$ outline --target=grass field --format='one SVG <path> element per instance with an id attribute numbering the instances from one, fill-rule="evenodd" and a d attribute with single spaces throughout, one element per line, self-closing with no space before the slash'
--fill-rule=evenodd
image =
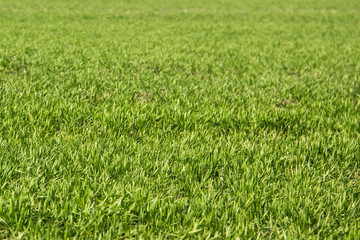
<path id="1" fill-rule="evenodd" d="M 167 0 L 108 0 L 78 1 L 62 0 L 0 0 L 0 239 L 130 239 L 176 239 L 180 238 L 209 239 L 328 239 L 360 239 L 360 0 L 280 0 L 276 1 L 224 0 Z"/>

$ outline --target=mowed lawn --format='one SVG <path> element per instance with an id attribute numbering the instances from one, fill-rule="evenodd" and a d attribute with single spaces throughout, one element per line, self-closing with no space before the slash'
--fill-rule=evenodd
<path id="1" fill-rule="evenodd" d="M 0 0 L 0 239 L 225 239 L 360 239 L 360 0 L 216 0 L 212 1 L 198 0 L 74 0 Z"/>

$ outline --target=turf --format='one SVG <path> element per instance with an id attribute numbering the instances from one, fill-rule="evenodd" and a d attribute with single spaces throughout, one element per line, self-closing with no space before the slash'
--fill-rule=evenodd
<path id="1" fill-rule="evenodd" d="M 25 239 L 142 239 L 186 238 L 203 239 L 297 239 L 360 239 L 360 121 L 360 2 L 356 0 L 337 0 L 219 1 L 192 0 L 174 1 L 137 0 L 133 1 L 0 0 L 0 238 Z"/>

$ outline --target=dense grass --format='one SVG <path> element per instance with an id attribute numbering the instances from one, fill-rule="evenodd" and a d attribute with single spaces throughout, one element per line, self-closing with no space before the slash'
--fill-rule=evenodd
<path id="1" fill-rule="evenodd" d="M 89 1 L 0 0 L 0 238 L 92 238 L 208 238 L 288 238 L 293 239 L 360 238 L 360 143 L 360 2 L 356 0 L 311 1 L 307 0 L 249 1 L 154 1 Z"/>

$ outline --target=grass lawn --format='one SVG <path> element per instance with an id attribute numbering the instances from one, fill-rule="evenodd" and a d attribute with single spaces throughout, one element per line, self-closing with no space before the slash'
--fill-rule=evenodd
<path id="1" fill-rule="evenodd" d="M 251 239 L 360 239 L 360 0 L 213 0 L 91 0 L 0 0 L 0 239 L 179 239 Z"/>

